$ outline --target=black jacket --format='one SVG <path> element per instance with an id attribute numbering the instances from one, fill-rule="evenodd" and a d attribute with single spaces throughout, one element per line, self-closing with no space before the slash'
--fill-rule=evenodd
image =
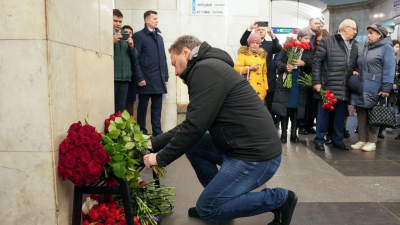
<path id="1" fill-rule="evenodd" d="M 315 54 L 312 69 L 313 85 L 322 84 L 322 88 L 325 90 L 329 90 L 335 94 L 335 98 L 339 100 L 346 101 L 350 101 L 350 92 L 348 88 L 347 82 L 355 69 L 358 56 L 358 48 L 357 41 L 353 40 L 353 42 L 349 56 L 347 53 L 345 43 L 340 34 L 335 34 L 323 38 Z M 314 96 L 319 99 L 320 99 L 319 93 Z"/>
<path id="2" fill-rule="evenodd" d="M 288 59 L 286 51 L 282 50 L 278 57 L 276 61 L 276 65 L 279 71 L 278 79 L 277 83 L 277 87 L 275 91 L 273 103 L 272 108 L 272 113 L 278 115 L 284 116 L 288 116 L 287 113 L 287 106 L 289 98 L 289 89 L 282 86 L 284 82 L 283 77 L 284 72 L 288 72 L 286 68 Z M 307 88 L 299 84 L 299 97 L 297 103 L 297 111 L 298 109 L 297 118 L 299 119 L 303 119 L 305 115 L 305 111 L 307 100 Z M 305 66 L 299 67 L 300 72 L 299 76 L 303 76 L 303 72 L 309 74 L 311 73 L 311 66 L 313 63 L 313 55 L 311 50 L 305 50 L 302 55 L 301 60 L 305 62 Z"/>
<path id="3" fill-rule="evenodd" d="M 261 43 L 261 47 L 267 52 L 267 59 L 266 57 L 267 63 L 267 74 L 268 84 L 269 90 L 268 88 L 268 93 L 272 93 L 275 91 L 276 85 L 276 71 L 275 64 L 273 58 L 272 59 L 273 54 L 279 53 L 282 49 L 282 47 L 279 42 L 278 38 L 276 38 L 272 41 L 265 41 L 265 40 Z M 247 40 L 251 33 L 251 31 L 246 30 L 242 36 L 240 40 L 240 44 L 243 46 L 243 45 L 247 45 Z"/>
<path id="4" fill-rule="evenodd" d="M 160 33 L 159 35 L 160 31 L 157 27 L 155 32 L 150 32 L 146 25 L 143 29 L 133 34 L 132 38 L 133 38 L 135 46 L 139 55 L 138 59 L 134 61 L 134 70 L 135 80 L 137 86 L 136 89 L 138 94 L 162 94 L 167 92 L 167 89 L 165 83 L 169 78 L 168 74 L 167 61 L 165 52 L 163 39 Z M 144 80 L 146 81 L 146 86 L 141 87 L 137 85 L 137 83 Z"/>
<path id="5" fill-rule="evenodd" d="M 282 151 L 279 137 L 269 112 L 249 83 L 232 68 L 234 64 L 228 53 L 216 48 L 212 48 L 205 41 L 199 49 L 198 56 L 189 61 L 187 67 L 181 75 L 188 87 L 190 101 L 185 121 L 170 131 L 151 138 L 153 150 L 158 151 L 157 162 L 160 166 L 165 166 L 178 158 L 199 141 L 208 130 L 216 145 L 230 157 L 245 161 L 264 161 L 272 159 L 281 155 Z"/>

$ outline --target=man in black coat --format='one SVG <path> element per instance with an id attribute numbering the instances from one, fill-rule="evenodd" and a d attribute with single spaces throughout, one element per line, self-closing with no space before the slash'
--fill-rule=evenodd
<path id="1" fill-rule="evenodd" d="M 347 83 L 349 78 L 355 69 L 358 55 L 358 49 L 357 42 L 353 39 L 357 32 L 357 26 L 356 22 L 350 19 L 345 19 L 340 25 L 338 34 L 327 36 L 323 38 L 314 57 L 314 63 L 312 69 L 312 81 L 314 90 L 318 92 L 322 89 L 327 90 L 334 94 L 338 101 L 334 106 L 334 125 L 332 135 L 332 141 L 335 147 L 344 150 L 350 149 L 343 143 L 344 133 L 344 118 L 346 114 L 348 102 L 350 98 L 350 94 Z M 314 141 L 316 150 L 324 151 L 324 145 L 325 141 L 324 137 L 327 131 L 330 111 L 322 108 L 323 102 L 319 99 L 319 104 L 317 120 L 317 133 Z M 315 97 L 321 98 L 319 94 Z"/>
<path id="2" fill-rule="evenodd" d="M 137 83 L 137 90 L 139 101 L 138 105 L 137 120 L 140 127 L 144 134 L 147 134 L 146 123 L 146 116 L 149 99 L 151 98 L 151 113 L 152 135 L 155 136 L 162 133 L 161 126 L 162 94 L 167 93 L 168 71 L 165 52 L 163 39 L 160 35 L 160 30 L 157 28 L 158 22 L 157 12 L 153 11 L 148 11 L 144 13 L 145 26 L 144 29 L 133 34 L 133 38 L 140 58 L 134 61 L 134 72 Z"/>
<path id="3" fill-rule="evenodd" d="M 144 163 L 149 169 L 151 165 L 167 166 L 185 153 L 194 169 L 200 182 L 205 188 L 199 198 L 195 207 L 189 209 L 189 216 L 200 218 L 211 222 L 215 222 L 256 215 L 267 212 L 274 212 L 276 220 L 270 224 L 289 224 L 297 201 L 296 193 L 280 188 L 265 188 L 258 192 L 250 192 L 261 186 L 273 176 L 279 167 L 281 159 L 282 149 L 279 138 L 268 110 L 260 101 L 259 97 L 247 81 L 238 75 L 233 68 L 234 64 L 229 55 L 222 50 L 212 47 L 205 42 L 201 43 L 198 39 L 192 36 L 186 35 L 177 39 L 170 47 L 171 62 L 175 69 L 175 74 L 181 78 L 188 87 L 190 101 L 185 121 L 170 131 L 153 138 L 148 142 L 155 152 L 144 157 Z"/>
<path id="4" fill-rule="evenodd" d="M 267 59 L 266 57 L 267 65 L 267 70 L 268 88 L 267 95 L 265 99 L 265 104 L 270 112 L 272 104 L 277 81 L 275 64 L 273 60 L 273 55 L 280 52 L 283 49 L 279 42 L 278 38 L 276 38 L 272 31 L 271 27 L 258 27 L 257 25 L 259 21 L 255 21 L 255 22 L 251 24 L 249 28 L 244 32 L 240 40 L 240 45 L 247 45 L 247 40 L 253 30 L 261 36 L 262 41 L 261 46 L 267 53 Z M 265 38 L 267 33 L 271 37 L 272 41 L 266 41 Z M 274 114 L 274 123 L 278 123 L 279 121 Z"/>

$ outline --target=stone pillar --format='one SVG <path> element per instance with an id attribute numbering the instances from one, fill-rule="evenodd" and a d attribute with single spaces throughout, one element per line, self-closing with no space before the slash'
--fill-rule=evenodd
<path id="1" fill-rule="evenodd" d="M 20 224 L 41 225 L 71 225 L 73 189 L 72 183 L 68 181 L 61 181 L 57 173 L 58 157 L 58 146 L 65 137 L 69 125 L 79 120 L 83 122 L 86 119 L 100 131 L 104 130 L 103 121 L 114 111 L 112 25 L 113 0 L 89 0 L 85 1 L 71 0 L 2 0 L 0 4 L 0 80 L 0 178 L 0 193 L 1 198 L 0 211 L 1 224 L 14 225 Z"/>

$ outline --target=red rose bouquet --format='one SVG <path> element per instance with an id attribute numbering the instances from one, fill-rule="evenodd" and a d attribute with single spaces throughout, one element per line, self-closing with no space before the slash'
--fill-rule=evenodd
<path id="1" fill-rule="evenodd" d="M 288 39 L 284 45 L 283 50 L 286 51 L 288 59 L 287 64 L 289 64 L 293 66 L 293 60 L 298 60 L 301 56 L 304 50 L 309 50 L 310 48 L 310 44 L 305 42 L 299 42 L 298 40 L 290 38 L 286 38 Z M 291 88 L 292 86 L 292 72 L 289 72 L 284 82 L 283 86 L 287 88 Z"/>
<path id="2" fill-rule="evenodd" d="M 83 225 L 95 225 L 93 224 L 102 225 L 127 225 L 126 221 L 124 207 L 118 208 L 117 200 L 110 195 L 90 195 L 86 200 L 82 207 L 82 212 L 84 220 Z"/>
<path id="3" fill-rule="evenodd" d="M 102 135 L 96 131 L 93 126 L 86 124 L 83 127 L 80 121 L 71 125 L 68 131 L 68 135 L 61 143 L 59 147 L 59 159 L 58 172 L 64 181 L 66 179 L 73 182 L 77 186 L 81 186 L 96 183 L 104 170 L 104 166 L 111 160 L 107 152 L 103 150 L 103 145 L 100 143 L 102 139 Z"/>
<path id="4" fill-rule="evenodd" d="M 326 90 L 326 91 L 321 88 L 319 94 L 320 92 L 321 99 L 322 99 L 324 103 L 322 107 L 322 108 L 327 109 L 334 110 L 334 109 L 333 105 L 337 103 L 337 99 L 334 97 L 334 93 L 331 93 L 330 90 Z M 304 77 L 299 77 L 298 83 L 302 85 L 307 87 L 311 87 L 312 85 L 312 79 L 311 75 L 304 73 Z"/>

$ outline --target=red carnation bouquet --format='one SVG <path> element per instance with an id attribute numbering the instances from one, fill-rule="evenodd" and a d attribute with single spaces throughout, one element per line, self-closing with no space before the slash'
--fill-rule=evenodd
<path id="1" fill-rule="evenodd" d="M 324 103 L 322 107 L 322 108 L 327 109 L 334 110 L 334 106 L 333 105 L 337 103 L 337 99 L 335 98 L 334 93 L 331 93 L 330 90 L 326 90 L 326 91 L 321 88 L 319 93 Z M 308 74 L 304 73 L 304 76 L 300 77 L 299 78 L 298 80 L 299 84 L 300 84 L 307 87 L 311 87 L 312 85 L 312 78 L 310 74 Z"/>
<path id="2" fill-rule="evenodd" d="M 110 195 L 90 195 L 90 197 L 87 197 L 85 202 L 82 207 L 82 212 L 84 220 L 83 225 L 92 225 L 96 224 L 99 225 L 127 225 L 126 221 L 124 207 L 118 208 L 117 200 Z"/>
<path id="3" fill-rule="evenodd" d="M 293 60 L 298 60 L 301 56 L 304 50 L 310 50 L 310 44 L 306 42 L 299 42 L 298 40 L 290 38 L 287 38 L 286 42 L 284 45 L 283 50 L 286 51 L 288 59 L 287 64 L 294 66 Z M 291 88 L 292 86 L 292 72 L 290 72 L 286 77 L 283 86 L 287 88 Z"/>
<path id="4" fill-rule="evenodd" d="M 68 131 L 68 135 L 61 143 L 59 147 L 59 159 L 58 172 L 64 181 L 66 179 L 73 182 L 77 186 L 81 186 L 96 183 L 104 170 L 106 165 L 110 160 L 109 154 L 103 150 L 103 145 L 100 143 L 102 139 L 102 135 L 96 131 L 94 127 L 88 124 L 83 125 L 79 122 L 71 125 Z"/>

